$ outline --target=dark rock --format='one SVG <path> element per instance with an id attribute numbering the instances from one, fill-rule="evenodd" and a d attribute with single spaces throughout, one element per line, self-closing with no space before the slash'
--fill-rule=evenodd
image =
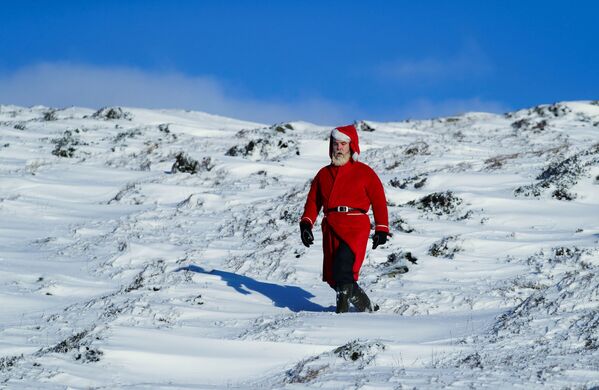
<path id="1" fill-rule="evenodd" d="M 401 218 L 398 218 L 391 221 L 391 226 L 397 230 L 401 232 L 407 233 L 411 233 L 414 232 L 414 228 L 411 227 L 406 221 Z"/>
<path id="2" fill-rule="evenodd" d="M 270 127 L 276 132 L 279 133 L 286 133 L 287 130 L 294 130 L 293 126 L 289 123 L 282 123 L 280 124 L 276 124 Z"/>
<path id="3" fill-rule="evenodd" d="M 354 123 L 354 125 L 358 131 L 370 132 L 374 132 L 375 130 L 375 128 L 371 126 L 371 125 L 364 121 L 358 121 Z"/>

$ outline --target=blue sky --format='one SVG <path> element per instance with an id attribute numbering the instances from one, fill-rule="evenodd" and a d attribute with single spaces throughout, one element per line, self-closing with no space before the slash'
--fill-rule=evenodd
<path id="1" fill-rule="evenodd" d="M 599 99 L 598 2 L 586 1 L 196 1 L 0 1 L 0 104 L 97 107 L 111 105 L 192 109 L 268 123 L 280 121 L 305 120 L 328 125 L 363 119 L 386 121 L 451 115 L 467 111 L 500 112 L 564 100 Z"/>

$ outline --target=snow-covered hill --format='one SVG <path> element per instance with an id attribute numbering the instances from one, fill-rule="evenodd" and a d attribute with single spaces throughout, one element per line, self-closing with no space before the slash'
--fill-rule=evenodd
<path id="1" fill-rule="evenodd" d="M 195 112 L 120 108 L 91 109 L 0 106 L 0 387 L 15 389 L 46 388 L 331 388 L 496 388 L 509 387 L 591 388 L 599 382 L 599 101 L 544 105 L 503 115 L 472 113 L 457 117 L 391 123 L 359 122 L 363 161 L 377 170 L 386 188 L 394 237 L 384 248 L 368 252 L 360 282 L 382 309 L 375 313 L 334 314 L 334 292 L 320 280 L 320 235 L 316 231 L 316 245 L 308 250 L 300 244 L 297 225 L 311 177 L 327 162 L 328 128 L 302 122 L 262 125 Z"/>

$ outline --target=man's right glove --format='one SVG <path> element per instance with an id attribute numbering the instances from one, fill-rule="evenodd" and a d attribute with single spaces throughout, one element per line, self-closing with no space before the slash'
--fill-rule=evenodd
<path id="1" fill-rule="evenodd" d="M 301 221 L 303 222 L 300 222 L 300 230 L 302 243 L 307 247 L 309 247 L 313 244 L 314 240 L 314 237 L 312 233 L 312 229 L 311 224 L 305 221 Z"/>

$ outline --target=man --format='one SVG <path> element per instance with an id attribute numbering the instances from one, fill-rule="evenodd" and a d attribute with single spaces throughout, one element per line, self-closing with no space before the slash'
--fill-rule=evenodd
<path id="1" fill-rule="evenodd" d="M 337 292 L 336 309 L 337 313 L 348 312 L 350 301 L 357 310 L 371 312 L 375 309 L 367 295 L 357 284 L 360 269 L 364 259 L 370 231 L 370 219 L 367 213 L 371 205 L 376 223 L 372 249 L 386 243 L 389 234 L 387 205 L 382 183 L 374 171 L 365 164 L 358 162 L 360 150 L 357 129 L 352 125 L 334 128 L 330 135 L 329 154 L 332 163 L 322 168 L 313 179 L 300 223 L 300 231 L 303 244 L 308 248 L 313 242 L 312 228 L 321 209 L 325 212 L 322 224 L 324 258 L 323 263 L 323 279 Z"/>

